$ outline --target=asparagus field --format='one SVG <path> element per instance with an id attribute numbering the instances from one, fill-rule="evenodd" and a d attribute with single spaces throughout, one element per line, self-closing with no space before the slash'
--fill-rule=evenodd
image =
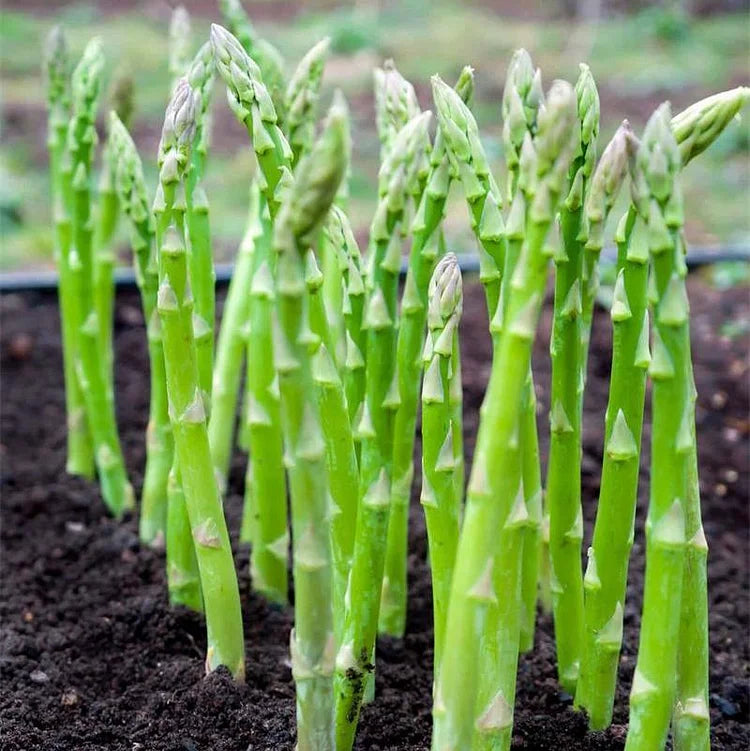
<path id="1" fill-rule="evenodd" d="M 96 156 L 106 53 L 94 38 L 73 68 L 62 28 L 52 29 L 44 54 L 67 429 L 67 473 L 99 483 L 102 501 L 117 521 L 138 515 L 140 545 L 163 554 L 169 604 L 201 614 L 206 633 L 205 671 L 227 670 L 236 682 L 255 680 L 246 663 L 241 581 L 233 557 L 224 499 L 234 461 L 247 454 L 240 539 L 250 545 L 249 588 L 294 620 L 287 647 L 296 696 L 296 748 L 300 751 L 350 751 L 370 704 L 377 707 L 378 641 L 408 639 L 409 500 L 418 485 L 431 575 L 433 634 L 432 751 L 501 750 L 513 747 L 519 656 L 535 651 L 537 618 L 552 617 L 558 685 L 593 732 L 609 728 L 615 712 L 630 563 L 643 445 L 650 447 L 643 606 L 625 749 L 699 751 L 710 747 L 707 545 L 702 523 L 681 171 L 723 132 L 750 98 L 747 86 L 715 94 L 674 115 L 666 101 L 654 111 L 640 135 L 625 120 L 608 144 L 600 144 L 596 66 L 582 63 L 577 81 L 546 84 L 525 49 L 513 54 L 500 102 L 505 173 L 494 175 L 473 113 L 473 69 L 466 66 L 453 86 L 433 75 L 431 111 L 390 59 L 374 72 L 375 114 L 380 144 L 377 203 L 366 242 L 360 247 L 347 214 L 352 139 L 348 103 L 339 91 L 319 123 L 318 101 L 330 45 L 324 38 L 290 72 L 279 50 L 259 36 L 238 0 L 219 1 L 223 20 L 197 50 L 190 49 L 190 16 L 177 7 L 169 31 L 170 89 L 157 154 L 139 154 L 128 130 L 132 92 L 124 88 L 109 102 L 100 161 Z M 127 225 L 146 336 L 150 388 L 143 483 L 129 481 L 117 421 L 119 359 L 114 357 L 113 231 L 118 221 Z M 207 195 L 202 182 L 211 154 L 211 98 L 223 94 L 246 133 L 256 168 L 247 174 L 248 217 L 218 326 L 209 207 L 223 196 Z M 472 455 L 466 450 L 461 319 L 465 304 L 461 265 L 440 226 L 451 190 L 464 197 L 477 248 L 488 327 L 469 335 L 490 342 L 491 354 Z M 609 306 L 612 350 L 593 536 L 585 549 L 582 498 L 584 411 L 595 309 L 605 301 L 599 286 L 602 249 L 616 244 L 615 282 Z M 532 358 L 547 290 L 553 288 L 548 415 L 539 410 Z M 620 195 L 630 197 L 612 238 L 607 224 Z M 143 161 L 157 161 L 158 184 L 146 185 Z"/>

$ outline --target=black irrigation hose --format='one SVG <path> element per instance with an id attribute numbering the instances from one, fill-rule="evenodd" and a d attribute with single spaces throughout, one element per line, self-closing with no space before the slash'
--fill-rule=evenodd
<path id="1" fill-rule="evenodd" d="M 695 246 L 689 249 L 686 258 L 688 269 L 692 270 L 719 262 L 750 262 L 750 247 L 738 245 L 722 246 L 721 247 Z M 55 289 L 58 283 L 58 275 L 56 271 L 38 271 L 34 272 L 16 272 L 0 273 L 0 294 L 9 292 L 36 291 Z M 461 253 L 459 257 L 459 264 L 463 273 L 479 273 L 479 258 L 473 253 Z M 119 287 L 135 287 L 135 278 L 133 270 L 129 268 L 117 268 L 114 273 L 115 284 Z M 216 281 L 220 284 L 227 284 L 232 277 L 233 264 L 216 264 Z M 605 260 L 614 262 L 615 256 L 614 248 L 604 250 L 602 255 Z M 406 273 L 407 263 L 404 259 L 401 270 L 402 277 Z"/>

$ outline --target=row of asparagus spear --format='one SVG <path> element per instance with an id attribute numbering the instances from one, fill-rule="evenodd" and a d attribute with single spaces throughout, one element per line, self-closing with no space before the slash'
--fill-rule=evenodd
<path id="1" fill-rule="evenodd" d="M 653 383 L 650 499 L 646 527 L 647 563 L 639 654 L 630 700 L 629 749 L 663 748 L 671 725 L 676 750 L 709 748 L 706 541 L 701 527 L 680 170 L 716 138 L 749 98 L 745 87 L 709 97 L 673 118 L 666 103 L 654 112 L 639 140 L 625 121 L 598 158 L 599 98 L 591 71 L 583 64 L 576 86 L 556 80 L 545 95 L 540 72 L 523 49 L 511 59 L 502 101 L 503 141 L 507 173 L 502 189 L 493 176 L 471 108 L 473 71 L 465 67 L 454 88 L 434 76 L 435 128 L 410 85 L 389 62 L 375 73 L 376 122 L 381 144 L 378 196 L 366 254 L 361 253 L 346 212 L 351 143 L 346 102 L 338 91 L 316 137 L 317 104 L 329 46 L 326 39 L 310 49 L 286 84 L 281 54 L 258 35 L 237 0 L 219 2 L 229 30 L 213 24 L 209 40 L 190 58 L 190 20 L 178 7 L 170 29 L 170 70 L 174 78 L 158 151 L 159 181 L 151 200 L 128 124 L 130 107 L 121 103 L 108 116 L 98 192 L 92 188 L 97 114 L 104 68 L 102 45 L 94 39 L 71 74 L 61 30 L 51 32 L 46 53 L 50 165 L 60 294 L 68 434 L 68 472 L 90 477 L 96 468 L 105 504 L 118 518 L 135 506 L 115 422 L 112 341 L 114 233 L 119 215 L 126 220 L 147 332 L 150 369 L 150 412 L 139 514 L 141 542 L 165 550 L 170 601 L 206 613 L 208 671 L 225 664 L 239 681 L 245 674 L 240 597 L 222 504 L 239 406 L 238 442 L 248 453 L 241 540 L 251 543 L 251 586 L 279 606 L 288 604 L 288 558 L 291 546 L 296 616 L 289 647 L 297 695 L 298 749 L 351 749 L 362 704 L 372 698 L 377 633 L 403 636 L 406 625 L 407 528 L 417 418 L 421 400 L 421 491 L 433 584 L 434 630 L 433 749 L 510 749 L 518 655 L 533 648 L 537 600 L 554 615 L 559 682 L 597 730 L 611 723 L 620 652 L 629 554 L 632 546 L 647 379 Z M 216 344 L 214 277 L 208 200 L 203 185 L 209 154 L 210 102 L 216 74 L 226 85 L 229 106 L 247 130 L 258 163 L 250 186 L 247 228 L 240 244 Z M 631 201 L 616 230 L 617 274 L 611 309 L 613 353 L 597 516 L 585 573 L 581 566 L 581 424 L 590 331 L 597 293 L 599 259 L 611 210 L 627 182 Z M 447 251 L 441 224 L 452 182 L 464 195 L 478 247 L 494 354 L 473 459 L 465 484 L 459 327 L 463 281 L 455 254 Z M 543 491 L 531 355 L 550 265 L 554 266 L 550 448 Z M 403 254 L 409 257 L 400 300 L 399 281 Z"/>

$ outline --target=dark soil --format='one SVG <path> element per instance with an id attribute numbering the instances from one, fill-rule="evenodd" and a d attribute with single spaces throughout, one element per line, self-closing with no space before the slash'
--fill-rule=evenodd
<path id="1" fill-rule="evenodd" d="M 2 298 L 2 529 L 0 747 L 5 751 L 240 751 L 294 747 L 294 690 L 286 653 L 292 613 L 273 608 L 248 590 L 248 550 L 236 547 L 247 642 L 247 684 L 236 686 L 225 672 L 203 676 L 204 631 L 200 616 L 167 606 L 162 556 L 139 546 L 135 518 L 118 524 L 106 516 L 95 485 L 64 475 L 65 425 L 56 303 L 52 296 L 25 293 Z M 732 339 L 721 336 L 726 320 L 748 320 L 750 302 L 746 288 L 720 293 L 693 279 L 690 286 L 694 312 L 694 347 L 699 394 L 698 424 L 706 534 L 710 545 L 711 713 L 714 749 L 747 749 L 750 738 L 748 619 L 748 336 Z M 378 646 L 377 699 L 362 712 L 357 749 L 428 749 L 432 658 L 431 600 L 423 520 L 415 492 L 411 526 L 409 614 L 405 639 L 382 639 Z M 642 505 L 648 491 L 646 466 L 626 614 L 622 677 L 614 724 L 606 733 L 586 734 L 586 722 L 556 685 L 551 621 L 541 617 L 535 651 L 520 661 L 514 747 L 520 749 L 622 749 L 627 723 L 627 694 L 636 655 L 643 567 Z M 144 331 L 135 293 L 119 295 L 116 327 L 118 412 L 130 474 L 139 487 L 144 458 L 143 434 L 147 412 L 148 386 Z M 595 508 L 610 346 L 608 316 L 600 315 L 595 326 L 585 416 L 583 491 L 588 535 Z M 489 360 L 481 289 L 467 285 L 463 343 L 467 445 L 471 451 Z M 236 536 L 240 512 L 244 457 L 235 456 L 226 507 L 230 524 Z M 541 415 L 546 412 L 549 377 L 546 350 L 549 320 L 547 311 L 536 353 Z"/>

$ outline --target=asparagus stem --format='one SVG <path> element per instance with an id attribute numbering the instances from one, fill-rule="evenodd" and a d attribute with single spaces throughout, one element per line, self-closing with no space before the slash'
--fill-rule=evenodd
<path id="1" fill-rule="evenodd" d="M 328 324 L 322 293 L 323 277 L 317 266 L 314 255 L 309 250 L 307 259 L 306 280 L 309 293 L 311 331 L 321 340 L 313 361 L 313 376 L 318 388 L 321 421 L 325 440 L 329 487 L 332 508 L 331 531 L 333 562 L 333 606 L 334 632 L 337 644 L 341 644 L 344 628 L 348 579 L 353 557 L 358 498 L 356 491 L 359 481 L 358 464 L 343 384 L 329 348 L 335 346 Z"/>
<path id="2" fill-rule="evenodd" d="M 598 92 L 588 67 L 583 64 L 576 86 L 580 150 L 570 169 L 570 190 L 561 208 L 562 252 L 555 256 L 555 282 L 554 315 L 550 349 L 552 368 L 550 427 L 550 447 L 546 489 L 549 514 L 549 545 L 552 582 L 552 596 L 559 682 L 566 691 L 574 693 L 580 670 L 583 630 L 583 580 L 580 562 L 583 527 L 580 491 L 581 429 L 583 393 L 582 328 L 583 303 L 581 290 L 583 279 L 583 207 L 595 158 L 599 116 Z"/>
<path id="3" fill-rule="evenodd" d="M 518 196 L 522 154 L 526 134 L 535 135 L 538 112 L 543 100 L 540 69 L 534 69 L 530 56 L 523 48 L 513 54 L 507 74 L 502 103 L 503 125 L 502 134 L 509 174 L 508 193 L 512 208 L 506 228 L 506 248 L 501 283 L 502 310 L 497 313 L 497 321 L 490 315 L 495 336 L 501 328 L 509 293 L 508 289 L 520 253 L 524 230 L 524 217 L 525 205 L 522 198 Z M 542 499 L 535 395 L 531 367 L 524 389 L 522 419 L 519 430 L 522 485 L 528 516 L 523 543 L 521 584 L 522 600 L 519 645 L 521 651 L 528 651 L 533 645 L 536 614 L 537 583 L 542 542 L 541 533 Z M 493 627 L 491 621 L 487 626 L 490 633 Z M 548 548 L 544 552 L 548 557 Z"/>
<path id="4" fill-rule="evenodd" d="M 74 316 L 76 368 L 94 444 L 94 455 L 104 502 L 112 513 L 118 517 L 134 506 L 133 490 L 128 481 L 118 435 L 113 400 L 107 386 L 105 363 L 99 357 L 100 323 L 94 309 L 91 191 L 90 178 L 96 134 L 94 125 L 104 61 L 100 39 L 90 42 L 73 74 L 72 83 L 73 102 L 72 115 L 68 128 L 66 164 L 63 174 L 69 214 L 72 220 L 72 246 L 68 256 L 68 268 L 75 291 Z"/>
<path id="5" fill-rule="evenodd" d="M 489 604 L 495 600 L 493 565 L 496 553 L 510 548 L 497 540 L 499 528 L 512 529 L 525 514 L 513 504 L 519 488 L 516 466 L 520 404 L 530 362 L 530 355 L 543 293 L 548 260 L 542 249 L 574 151 L 576 109 L 573 88 L 557 81 L 549 93 L 546 109 L 540 115 L 535 147 L 536 161 L 532 183 L 526 189 L 530 205 L 523 254 L 510 286 L 506 320 L 497 348 L 483 409 L 453 579 L 439 679 L 434 702 L 433 749 L 469 748 L 475 731 L 503 736 L 512 724 L 512 704 L 500 689 L 488 706 L 476 711 L 477 688 L 483 674 L 476 634 L 483 633 Z M 438 78 L 432 81 L 441 128 L 459 132 L 453 119 L 461 103 Z M 509 581 L 502 595 L 516 605 L 509 607 L 518 619 L 520 572 L 516 569 L 515 581 Z M 518 631 L 499 650 L 504 654 L 518 654 Z M 505 680 L 511 687 L 515 682 L 515 668 Z M 471 144 L 466 138 L 464 148 L 471 154 Z"/>
<path id="6" fill-rule="evenodd" d="M 71 296 L 71 283 L 68 265 L 68 257 L 72 240 L 72 228 L 69 208 L 71 201 L 69 194 L 70 186 L 63 174 L 66 151 L 67 124 L 70 117 L 70 73 L 67 47 L 62 28 L 56 25 L 47 37 L 44 53 L 44 71 L 47 90 L 48 124 L 48 145 L 51 184 L 50 188 L 52 211 L 55 228 L 55 254 L 60 280 L 58 289 L 61 323 L 67 426 L 67 458 L 66 469 L 69 473 L 93 478 L 94 469 L 93 448 L 82 395 L 75 370 L 75 324 L 72 311 L 75 302 Z"/>
<path id="7" fill-rule="evenodd" d="M 158 309 L 162 324 L 165 360 L 171 418 L 181 482 L 198 564 L 205 611 L 208 640 L 207 671 L 225 664 L 239 681 L 244 677 L 244 647 L 239 593 L 232 555 L 217 482 L 213 473 L 208 437 L 204 399 L 200 385 L 193 329 L 193 307 L 181 218 L 170 198 L 178 184 L 183 186 L 195 127 L 196 98 L 187 81 L 183 78 L 178 84 L 166 112 L 160 147 L 160 178 L 167 210 L 159 213 L 159 221 L 163 223 L 165 214 L 176 221 L 164 232 L 159 251 L 159 278 Z"/>
<path id="8" fill-rule="evenodd" d="M 613 330 L 613 349 L 609 398 L 605 421 L 605 444 L 597 517 L 584 580 L 585 602 L 585 626 L 580 679 L 577 687 L 576 702 L 588 710 L 590 727 L 598 729 L 606 727 L 611 718 L 622 633 L 622 621 L 629 555 L 632 543 L 639 470 L 639 462 L 647 370 L 650 358 L 648 346 L 648 318 L 646 293 L 648 273 L 648 243 L 646 222 L 632 207 L 620 222 L 616 238 L 618 250 L 615 298 L 610 312 Z M 589 252 L 597 253 L 603 242 L 602 230 L 625 177 L 629 154 L 635 141 L 628 124 L 624 122 L 606 149 L 594 174 L 586 208 Z"/>
<path id="9" fill-rule="evenodd" d="M 361 441 L 360 484 L 360 502 L 357 514 L 354 549 L 343 643 L 340 647 L 336 662 L 336 724 L 338 749 L 349 749 L 352 745 L 365 685 L 373 669 L 372 658 L 378 622 L 388 520 L 393 449 L 393 416 L 399 403 L 394 360 L 396 340 L 395 328 L 398 278 L 400 266 L 400 243 L 398 235 L 408 191 L 417 178 L 415 155 L 424 148 L 429 111 L 413 118 L 397 135 L 390 154 L 380 171 L 380 199 L 371 228 L 373 246 L 368 277 L 369 293 L 364 321 L 367 330 L 366 391 L 362 416 L 357 428 Z"/>
<path id="10" fill-rule="evenodd" d="M 384 580 L 388 582 L 388 602 L 381 603 L 381 630 L 396 636 L 403 636 L 406 618 L 407 588 L 406 580 L 409 502 L 413 478 L 414 448 L 419 391 L 423 365 L 421 355 L 425 337 L 428 285 L 438 253 L 437 231 L 443 217 L 451 180 L 442 135 L 438 129 L 430 158 L 430 168 L 411 230 L 413 236 L 406 281 L 401 303 L 401 317 L 396 348 L 397 375 L 400 401 L 394 421 L 393 475 Z M 463 101 L 469 101 L 473 92 L 473 70 L 465 67 L 455 87 Z"/>
<path id="11" fill-rule="evenodd" d="M 646 551 L 647 561 L 639 652 L 630 699 L 630 719 L 626 749 L 663 748 L 667 737 L 675 693 L 684 561 L 686 548 L 684 507 L 687 489 L 687 462 L 691 441 L 689 424 L 690 402 L 688 327 L 688 306 L 684 283 L 686 268 L 682 255 L 684 250 L 679 231 L 683 221 L 679 184 L 674 180 L 680 165 L 680 153 L 670 127 L 669 106 L 665 103 L 649 119 L 636 159 L 637 164 L 632 189 L 634 202 L 640 214 L 648 218 L 648 235 L 656 287 L 653 351 L 649 372 L 653 381 L 652 416 L 651 490 L 646 530 Z M 668 595 L 669 608 L 664 606 Z"/>
<path id="12" fill-rule="evenodd" d="M 455 396 L 461 392 L 460 370 L 455 366 L 459 361 L 458 326 L 462 310 L 462 291 L 461 276 L 456 256 L 450 252 L 439 262 L 430 281 L 428 326 L 430 331 L 425 349 L 425 377 L 422 392 L 422 431 L 423 451 L 421 503 L 424 509 L 428 537 L 433 596 L 434 640 L 434 673 L 437 679 L 441 660 L 447 610 L 459 531 L 459 514 L 461 502 L 454 479 L 456 464 L 454 450 L 455 434 L 462 434 L 462 422 L 456 419 Z"/>
<path id="13" fill-rule="evenodd" d="M 150 396 L 149 421 L 146 437 L 146 464 L 141 501 L 139 532 L 141 542 L 158 547 L 165 544 L 167 505 L 167 482 L 173 454 L 173 441 L 169 416 L 160 321 L 156 309 L 158 285 L 158 271 L 155 252 L 155 224 L 149 208 L 141 161 L 134 144 L 126 128 L 115 113 L 110 114 L 110 137 L 116 169 L 115 182 L 122 211 L 130 221 L 130 231 L 136 280 L 139 288 L 148 341 L 150 373 Z"/>
<path id="14" fill-rule="evenodd" d="M 283 458 L 283 442 L 279 396 L 279 386 L 274 365 L 274 348 L 271 334 L 275 301 L 274 284 L 276 260 L 272 247 L 271 224 L 265 201 L 259 196 L 255 212 L 254 245 L 252 257 L 252 276 L 249 299 L 249 321 L 250 335 L 247 340 L 247 357 L 248 399 L 247 418 L 250 454 L 253 464 L 248 468 L 249 496 L 246 490 L 245 515 L 252 514 L 252 536 L 251 572 L 253 587 L 273 601 L 285 604 L 287 600 L 287 567 L 289 544 L 287 523 L 286 483 Z"/>
<path id="15" fill-rule="evenodd" d="M 302 751 L 335 749 L 333 718 L 333 666 L 335 654 L 331 600 L 332 571 L 331 566 L 330 516 L 325 463 L 325 449 L 313 376 L 310 346 L 316 339 L 306 322 L 310 302 L 305 283 L 305 254 L 312 247 L 345 172 L 349 150 L 346 120 L 334 109 L 330 114 L 323 133 L 307 157 L 300 162 L 294 183 L 288 189 L 274 230 L 274 246 L 278 254 L 274 356 L 279 379 L 285 451 L 289 468 L 294 546 L 293 567 L 295 590 L 295 626 L 291 635 L 292 671 L 297 687 L 298 748 Z"/>

